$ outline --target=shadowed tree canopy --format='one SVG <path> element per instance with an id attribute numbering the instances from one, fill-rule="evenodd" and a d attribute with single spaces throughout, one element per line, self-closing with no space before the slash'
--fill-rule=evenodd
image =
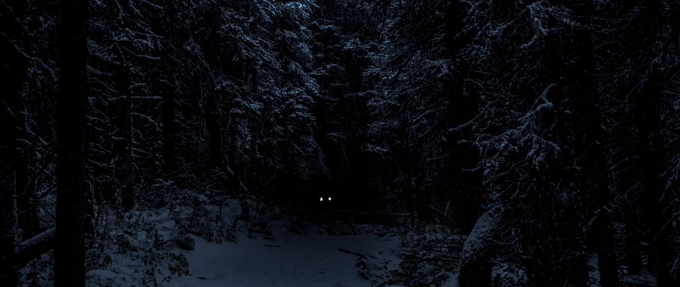
<path id="1" fill-rule="evenodd" d="M 193 249 L 194 234 L 213 242 L 234 240 L 241 231 L 271 239 L 278 219 L 294 225 L 289 231 L 301 233 L 300 226 L 315 224 L 332 233 L 345 224 L 397 225 L 408 250 L 394 273 L 367 263 L 362 253 L 356 266 L 372 285 L 445 286 L 456 277 L 460 286 L 626 286 L 638 281 L 661 287 L 677 287 L 680 281 L 679 267 L 680 89 L 679 83 L 680 7 L 677 1 L 301 0 L 8 1 L 0 0 L 0 237 L 0 286 L 29 286 L 53 281 L 56 286 L 82 286 L 121 262 L 117 256 L 138 256 L 144 266 L 162 266 L 129 274 L 132 285 L 163 285 L 172 277 L 189 273 L 185 256 L 170 252 L 175 245 Z M 413 235 L 432 226 L 446 230 L 449 240 L 436 243 Z M 160 217 L 172 222 L 161 230 L 152 225 Z"/>

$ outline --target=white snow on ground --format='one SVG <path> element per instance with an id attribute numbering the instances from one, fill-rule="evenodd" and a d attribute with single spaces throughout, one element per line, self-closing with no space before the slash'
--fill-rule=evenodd
<path id="1" fill-rule="evenodd" d="M 109 236 L 103 247 L 95 250 L 93 257 L 98 265 L 87 273 L 87 286 L 95 287 L 134 286 L 205 287 L 218 286 L 240 287 L 255 286 L 260 287 L 277 286 L 322 287 L 327 286 L 370 287 L 372 282 L 383 282 L 389 271 L 399 268 L 402 239 L 397 230 L 375 225 L 348 225 L 335 222 L 318 226 L 297 218 L 252 211 L 251 223 L 236 219 L 241 213 L 238 202 L 231 202 L 222 209 L 222 221 L 212 221 L 220 208 L 208 208 L 212 213 L 198 213 L 207 219 L 197 219 L 191 209 L 176 211 L 172 214 L 167 211 L 134 212 L 116 222 L 112 216 L 110 222 L 119 224 L 105 230 Z M 180 250 L 175 238 L 179 235 L 189 237 L 196 242 L 192 251 Z M 180 273 L 184 274 L 184 270 L 170 253 L 181 254 L 188 262 L 188 276 L 179 277 L 174 268 L 179 267 Z M 222 238 L 228 233 L 236 238 L 215 243 L 193 233 L 206 231 L 217 238 Z M 268 222 L 266 230 L 254 229 L 261 220 Z M 184 226 L 185 233 L 176 233 L 177 226 Z M 213 230 L 224 230 L 230 230 L 224 234 Z"/>
<path id="2" fill-rule="evenodd" d="M 194 251 L 183 251 L 189 263 L 190 276 L 172 279 L 166 286 L 176 287 L 215 286 L 245 287 L 290 286 L 338 287 L 342 286 L 355 287 L 370 287 L 370 282 L 359 276 L 355 264 L 359 254 L 382 261 L 387 260 L 397 261 L 396 254 L 400 240 L 398 236 L 390 235 L 382 237 L 373 234 L 353 235 L 337 235 L 315 234 L 311 235 L 290 235 L 278 237 L 276 241 L 244 237 L 239 239 L 239 243 L 228 243 L 217 244 L 208 242 L 200 237 L 192 236 L 197 243 Z"/>
<path id="3" fill-rule="evenodd" d="M 250 222 L 236 220 L 241 212 L 237 202 L 230 202 L 223 209 L 209 207 L 209 213 L 188 210 L 132 213 L 117 221 L 118 225 L 105 230 L 109 236 L 104 245 L 92 252 L 96 268 L 87 273 L 87 285 L 93 287 L 154 286 L 185 287 L 209 287 L 213 286 L 246 287 L 290 286 L 303 287 L 368 287 L 374 285 L 393 287 L 413 281 L 431 282 L 445 271 L 449 280 L 443 279 L 443 287 L 457 287 L 456 274 L 451 273 L 445 259 L 441 262 L 434 259 L 437 266 L 429 266 L 436 254 L 444 252 L 450 260 L 448 252 L 460 252 L 450 244 L 446 244 L 448 236 L 434 226 L 416 232 L 370 224 L 349 225 L 340 221 L 327 222 L 319 226 L 298 218 L 267 213 L 274 209 L 268 207 L 253 213 Z M 191 251 L 181 250 L 178 238 L 190 237 L 195 243 Z M 199 233 L 219 239 L 229 235 L 229 240 L 211 242 Z M 189 276 L 178 277 L 178 272 L 185 275 L 187 261 Z M 258 228 L 261 221 L 268 222 L 266 228 Z M 222 217 L 215 217 L 220 210 Z M 217 222 L 211 218 L 223 218 Z M 174 229 L 184 229 L 180 233 Z M 400 266 L 406 260 L 406 266 Z"/>

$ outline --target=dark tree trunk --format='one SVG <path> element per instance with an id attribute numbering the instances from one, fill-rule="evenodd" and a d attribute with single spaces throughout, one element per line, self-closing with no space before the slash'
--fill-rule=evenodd
<path id="1" fill-rule="evenodd" d="M 176 172 L 177 167 L 175 151 L 176 147 L 175 136 L 176 131 L 175 130 L 175 91 L 169 85 L 169 83 L 164 83 L 158 82 L 157 84 L 161 86 L 159 89 L 161 92 L 163 99 L 162 105 L 163 139 L 163 147 L 162 152 L 164 164 L 163 167 L 163 172 L 166 177 L 172 175 Z"/>
<path id="2" fill-rule="evenodd" d="M 414 169 L 413 162 L 411 159 L 411 150 L 407 147 L 405 151 L 406 155 L 406 172 L 408 181 L 407 186 L 408 186 L 407 193 L 408 191 L 407 198 L 407 204 L 409 209 L 410 215 L 410 219 L 411 227 L 415 227 L 417 216 L 417 201 L 416 190 L 414 184 Z"/>
<path id="3" fill-rule="evenodd" d="M 17 121 L 19 111 L 16 106 L 19 101 L 19 94 L 16 85 L 18 76 L 16 63 L 12 63 L 10 56 L 19 57 L 12 52 L 5 38 L 0 38 L 0 81 L 7 93 L 2 102 L 3 106 L 0 110 L 0 229 L 0 286 L 17 286 L 17 277 L 14 258 L 15 230 L 14 204 L 16 164 L 17 135 Z"/>
<path id="4" fill-rule="evenodd" d="M 568 267 L 567 271 L 570 275 L 572 284 L 571 286 L 590 286 L 589 282 L 590 280 L 589 274 L 588 257 L 587 251 L 585 247 L 586 241 L 586 237 L 583 231 L 583 225 L 579 217 L 574 217 L 572 227 L 571 234 L 577 234 L 570 247 L 577 250 L 572 256 L 570 263 L 571 267 Z"/>
<path id="5" fill-rule="evenodd" d="M 584 134 L 577 148 L 585 155 L 582 169 L 581 184 L 587 191 L 584 198 L 593 204 L 589 210 L 600 210 L 594 216 L 595 218 L 588 234 L 597 251 L 601 287 L 617 287 L 619 283 L 615 239 L 612 218 L 608 209 L 613 197 L 609 187 L 608 160 L 604 146 L 606 133 L 602 127 L 602 118 L 597 84 L 593 80 L 596 75 L 591 32 L 587 30 L 590 23 L 586 21 L 586 28 L 575 31 L 573 47 L 576 58 L 572 73 L 578 75 L 574 89 L 571 93 L 573 98 L 576 128 Z M 576 12 L 587 17 L 595 12 L 586 4 L 576 4 Z"/>
<path id="6" fill-rule="evenodd" d="M 627 270 L 627 275 L 640 275 L 643 267 L 641 243 L 639 235 L 638 227 L 640 224 L 637 218 L 637 208 L 633 207 L 629 205 L 624 207 L 625 235 L 626 253 L 626 257 L 628 265 Z"/>
<path id="7" fill-rule="evenodd" d="M 21 152 L 17 154 L 21 157 L 16 164 L 16 179 L 17 212 L 19 228 L 23 231 L 23 241 L 36 235 L 40 232 L 39 227 L 39 219 L 37 209 L 37 205 L 35 202 L 35 186 L 30 175 L 29 163 L 29 159 L 31 152 L 31 145 L 24 143 L 20 148 Z M 21 129 L 16 131 L 20 134 L 19 138 L 23 139 L 27 142 L 30 142 L 27 130 L 27 112 L 24 107 L 24 111 L 19 114 L 19 124 Z"/>
<path id="8" fill-rule="evenodd" d="M 672 239 L 673 235 L 670 228 L 663 228 L 672 216 L 662 201 L 664 189 L 660 176 L 667 168 L 663 152 L 664 147 L 661 141 L 660 114 L 658 109 L 662 106 L 664 81 L 674 73 L 665 67 L 658 67 L 667 63 L 657 63 L 655 60 L 676 52 L 669 49 L 671 43 L 678 41 L 667 34 L 669 23 L 671 34 L 677 33 L 677 19 L 672 18 L 677 12 L 677 5 L 674 0 L 667 3 L 663 1 L 638 1 L 628 0 L 623 2 L 618 11 L 622 20 L 626 21 L 619 34 L 623 35 L 622 50 L 635 63 L 638 84 L 628 90 L 620 91 L 631 106 L 633 122 L 632 130 L 637 138 L 634 146 L 636 155 L 639 159 L 639 164 L 636 168 L 637 175 L 640 175 L 643 181 L 640 197 L 641 221 L 646 228 L 649 249 L 647 269 L 657 277 L 657 287 L 680 286 L 679 278 L 672 276 L 670 267 L 677 251 Z M 628 244 L 629 252 L 638 253 L 639 242 L 636 236 L 635 224 L 636 214 L 629 211 L 627 220 Z M 638 254 L 632 254 L 629 258 L 631 272 L 639 273 Z"/>
<path id="9" fill-rule="evenodd" d="M 492 266 L 490 258 L 485 258 L 468 262 L 460 267 L 460 273 L 458 278 L 460 287 L 490 287 L 492 282 Z"/>
<path id="10" fill-rule="evenodd" d="M 221 130 L 222 126 L 221 109 L 219 108 L 220 102 L 216 97 L 219 95 L 211 94 L 206 95 L 207 99 L 206 110 L 206 126 L 210 140 L 209 141 L 210 167 L 215 169 L 222 170 L 225 166 L 223 144 L 223 140 Z"/>
<path id="11" fill-rule="evenodd" d="M 124 144 L 123 157 L 123 171 L 122 175 L 123 179 L 122 204 L 124 211 L 128 211 L 132 209 L 134 205 L 133 176 L 133 167 L 132 144 L 131 98 L 128 90 L 123 98 L 123 105 L 124 107 L 122 116 L 123 118 L 123 138 Z"/>
<path id="12" fill-rule="evenodd" d="M 666 29 L 665 19 L 669 16 L 668 6 L 662 1 L 644 1 L 638 17 L 643 24 L 634 27 L 637 34 L 646 36 L 641 49 L 645 60 L 641 64 L 646 72 L 642 74 L 642 88 L 636 91 L 633 96 L 633 111 L 638 132 L 638 152 L 641 161 L 640 168 L 645 183 L 642 192 L 644 219 L 648 227 L 649 259 L 649 268 L 657 278 L 657 287 L 680 286 L 680 278 L 671 274 L 677 250 L 673 239 L 674 235 L 672 229 L 665 224 L 673 218 L 672 212 L 666 207 L 667 202 L 663 202 L 664 186 L 661 180 L 661 175 L 668 167 L 663 153 L 664 149 L 660 133 L 661 116 L 658 109 L 662 106 L 663 80 L 670 73 L 661 70 L 653 60 L 660 55 L 654 48 L 658 41 L 672 41 L 658 36 Z M 674 14 L 677 9 L 674 3 L 670 15 Z M 665 50 L 670 46 L 668 42 L 664 46 Z M 677 19 L 671 19 L 670 22 L 677 22 Z"/>
<path id="13" fill-rule="evenodd" d="M 543 115 L 544 130 L 541 137 L 555 142 L 560 149 L 557 156 L 549 160 L 547 169 L 537 169 L 530 172 L 528 178 L 534 181 L 531 185 L 526 208 L 531 212 L 527 218 L 527 238 L 524 243 L 526 250 L 530 250 L 532 258 L 526 262 L 529 286 L 539 287 L 546 286 L 589 286 L 588 263 L 585 247 L 586 239 L 584 217 L 584 192 L 577 187 L 579 183 L 579 172 L 569 166 L 578 162 L 575 152 L 576 140 L 574 132 L 581 132 L 568 111 L 574 108 L 572 101 L 577 100 L 584 90 L 574 89 L 574 83 L 568 80 L 572 74 L 568 67 L 582 73 L 584 68 L 564 65 L 584 48 L 572 44 L 579 39 L 578 30 L 572 36 L 552 34 L 546 35 L 544 52 L 546 57 L 545 79 L 556 87 L 549 90 L 549 96 L 555 106 L 553 113 Z M 552 25 L 553 18 L 546 25 Z M 572 42 L 570 46 L 564 42 Z"/>
<path id="14" fill-rule="evenodd" d="M 126 60 L 121 51 L 119 49 L 119 59 L 122 65 L 117 73 L 118 91 L 118 97 L 122 100 L 120 118 L 120 125 L 119 129 L 121 134 L 122 141 L 120 170 L 121 182 L 123 183 L 122 190 L 122 207 L 125 212 L 130 211 L 134 205 L 133 182 L 133 173 L 132 140 L 131 97 L 129 87 L 129 65 Z"/>
<path id="15" fill-rule="evenodd" d="M 530 213 L 525 218 L 526 222 L 520 231 L 523 248 L 526 252 L 524 265 L 527 271 L 528 285 L 533 287 L 560 286 L 584 287 L 589 286 L 589 282 L 586 250 L 584 249 L 585 237 L 583 229 L 580 204 L 576 199 L 565 202 L 557 192 L 566 192 L 559 190 L 555 191 L 551 188 L 547 179 L 537 176 L 538 181 L 544 183 L 532 188 L 530 206 L 524 207 L 524 212 Z"/>
<path id="16" fill-rule="evenodd" d="M 653 274 L 657 276 L 657 286 L 662 287 L 678 286 L 678 279 L 671 275 L 671 270 L 676 250 L 672 237 L 671 230 L 664 224 L 672 218 L 663 213 L 666 209 L 662 203 L 663 185 L 660 177 L 665 168 L 665 162 L 661 152 L 663 148 L 654 135 L 659 129 L 659 118 L 657 107 L 662 93 L 659 83 L 658 72 L 652 66 L 652 72 L 644 86 L 634 98 L 635 112 L 639 134 L 639 152 L 641 159 L 640 169 L 643 175 L 645 182 L 643 189 L 644 218 L 648 227 L 649 259 L 649 267 Z"/>
<path id="17" fill-rule="evenodd" d="M 431 219 L 430 205 L 429 200 L 429 191 L 424 190 L 422 187 L 422 176 L 419 171 L 417 171 L 415 181 L 415 190 L 418 220 L 424 222 L 425 222 Z"/>
<path id="18" fill-rule="evenodd" d="M 410 223 L 412 228 L 416 227 L 415 226 L 416 220 L 416 203 L 415 194 L 413 184 L 410 182 L 408 184 L 408 197 L 407 203 L 409 207 L 410 215 Z M 409 177 L 409 182 L 410 180 L 411 182 L 411 177 Z"/>
<path id="19" fill-rule="evenodd" d="M 14 176 L 14 172 L 13 157 L 8 154 L 15 139 L 7 134 L 9 128 L 13 128 L 8 124 L 6 112 L 2 111 L 0 115 L 0 132 L 6 135 L 0 138 L 0 286 L 12 287 L 17 286 L 17 277 L 14 254 L 15 235 L 14 224 L 15 220 L 14 215 L 14 188 L 13 184 Z"/>
<path id="20" fill-rule="evenodd" d="M 479 160 L 478 153 L 475 148 L 470 145 L 459 144 L 461 140 L 472 138 L 470 128 L 459 131 L 449 132 L 447 142 L 452 143 L 447 147 L 451 152 L 451 159 L 446 162 L 448 171 L 447 176 L 453 190 L 458 190 L 453 194 L 452 207 L 452 217 L 454 223 L 462 233 L 470 233 L 482 209 L 482 181 L 479 173 L 469 171 L 475 167 Z M 451 127 L 456 127 L 469 121 L 477 115 L 477 105 L 480 98 L 474 88 L 465 84 L 469 77 L 469 64 L 459 56 L 460 50 L 466 46 L 470 41 L 468 36 L 461 33 L 465 27 L 465 19 L 467 15 L 467 6 L 459 0 L 449 2 L 446 12 L 444 45 L 447 50 L 447 57 L 456 63 L 452 83 L 449 94 L 448 117 L 447 121 Z"/>
<path id="21" fill-rule="evenodd" d="M 154 69 L 153 74 L 153 87 L 155 94 L 161 95 L 162 99 L 161 108 L 162 134 L 163 140 L 161 153 L 163 158 L 162 172 L 165 179 L 175 179 L 179 166 L 177 150 L 176 123 L 176 101 L 179 87 L 176 81 L 176 69 L 175 64 L 170 59 L 174 58 L 167 47 L 157 49 L 156 53 L 161 59 L 160 66 Z M 173 35 L 174 29 L 169 29 L 172 18 L 177 12 L 173 4 L 164 6 L 164 17 L 154 17 L 151 23 L 151 30 L 167 40 L 162 42 L 162 45 L 172 46 L 172 39 L 177 36 Z"/>
<path id="22" fill-rule="evenodd" d="M 16 151 L 20 148 L 18 139 L 22 138 L 20 131 L 23 126 L 21 87 L 22 89 L 27 64 L 26 60 L 14 47 L 21 34 L 22 29 L 16 19 L 21 16 L 20 1 L 8 4 L 0 4 L 0 62 L 0 88 L 3 92 L 0 98 L 0 286 L 15 287 L 18 283 L 16 260 L 14 252 L 16 229 L 15 231 L 14 198 L 17 187 L 23 177 L 19 173 L 24 170 L 26 164 L 23 154 Z"/>
<path id="23" fill-rule="evenodd" d="M 57 107 L 58 111 L 57 120 L 58 127 L 57 136 L 57 164 L 56 168 L 57 194 L 57 224 L 55 250 L 54 279 L 54 286 L 80 287 L 85 285 L 84 253 L 85 255 L 84 228 L 85 213 L 84 206 L 84 196 L 86 175 L 85 166 L 87 147 L 86 126 L 87 96 L 85 90 L 86 86 L 87 42 L 85 31 L 87 22 L 88 6 L 88 0 L 63 0 L 60 7 L 61 11 L 61 21 L 58 28 L 59 60 L 59 67 L 61 71 L 59 82 L 60 92 L 57 97 Z"/>
<path id="24" fill-rule="evenodd" d="M 589 235 L 590 240 L 595 246 L 598 259 L 598 267 L 600 274 L 600 285 L 603 287 L 615 287 L 619 285 L 618 271 L 617 256 L 615 252 L 614 233 L 611 216 L 608 210 L 603 209 L 598 212 L 590 227 L 591 231 Z"/>
<path id="25" fill-rule="evenodd" d="M 536 182 L 542 183 L 527 187 L 527 197 L 529 206 L 523 206 L 515 212 L 527 214 L 515 220 L 524 221 L 519 223 L 521 239 L 522 249 L 525 254 L 523 262 L 523 265 L 526 270 L 528 286 L 534 287 L 549 286 L 557 285 L 558 281 L 560 286 L 565 283 L 562 279 L 567 276 L 565 274 L 556 272 L 560 267 L 555 259 L 555 253 L 563 253 L 558 247 L 559 241 L 555 239 L 558 235 L 556 230 L 559 223 L 554 212 L 554 207 L 551 201 L 552 195 L 550 189 L 541 186 L 548 185 L 545 178 L 539 176 L 533 177 Z M 518 215 L 512 214 L 513 217 Z M 569 254 L 561 254 L 566 256 Z"/>
<path id="26" fill-rule="evenodd" d="M 464 35 L 460 35 L 460 33 L 465 27 L 465 21 L 467 9 L 466 5 L 457 0 L 452 0 L 446 10 L 446 16 L 444 44 L 447 49 L 448 55 L 450 59 L 455 59 L 460 49 L 466 45 L 468 40 Z M 462 93 L 457 96 L 464 96 Z"/>

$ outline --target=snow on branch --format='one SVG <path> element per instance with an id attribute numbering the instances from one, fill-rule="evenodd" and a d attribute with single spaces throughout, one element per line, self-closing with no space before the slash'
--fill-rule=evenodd
<path id="1" fill-rule="evenodd" d="M 549 85 L 535 101 L 530 111 L 524 116 L 518 120 L 522 121 L 526 123 L 530 122 L 530 118 L 540 111 L 547 110 L 552 110 L 555 106 L 547 99 L 547 95 L 550 89 L 556 85 L 553 83 Z"/>
<path id="2" fill-rule="evenodd" d="M 15 255 L 17 255 L 24 251 L 34 247 L 43 243 L 53 238 L 56 233 L 56 228 L 51 228 L 25 241 L 21 244 L 16 247 L 15 248 Z"/>
<path id="3" fill-rule="evenodd" d="M 558 157 L 561 149 L 558 144 L 546 137 L 546 131 L 552 128 L 541 126 L 545 124 L 542 119 L 546 112 L 554 111 L 554 105 L 547 97 L 549 90 L 556 85 L 551 83 L 534 102 L 531 108 L 521 116 L 512 120 L 513 124 L 499 134 L 480 134 L 475 143 L 480 149 L 482 158 L 478 167 L 483 169 L 485 179 L 483 183 L 492 189 L 503 190 L 507 187 L 507 177 L 527 177 L 529 169 L 539 171 L 549 166 L 549 159 Z M 484 117 L 493 117 L 493 109 L 490 109 Z M 518 179 L 515 178 L 509 182 L 513 182 Z M 523 161 L 517 162 L 520 157 Z"/>
<path id="4" fill-rule="evenodd" d="M 18 269 L 24 266 L 34 259 L 53 248 L 53 243 L 56 232 L 56 228 L 51 228 L 25 241 L 21 244 L 15 247 L 15 252 L 16 260 L 15 264 Z"/>

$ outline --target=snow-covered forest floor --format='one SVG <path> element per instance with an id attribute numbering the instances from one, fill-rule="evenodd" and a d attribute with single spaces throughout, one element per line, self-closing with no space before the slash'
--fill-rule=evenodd
<path id="1" fill-rule="evenodd" d="M 196 241 L 196 250 L 185 252 L 190 268 L 190 275 L 171 280 L 167 286 L 306 286 L 372 286 L 369 281 L 361 277 L 355 264 L 361 259 L 373 261 L 377 264 L 383 263 L 390 268 L 395 268 L 398 261 L 397 253 L 399 245 L 399 236 L 393 235 L 381 237 L 373 234 L 343 235 L 310 234 L 306 235 L 286 235 L 273 240 L 245 237 L 237 243 L 214 244 L 197 237 L 193 237 Z"/>
<path id="2" fill-rule="evenodd" d="M 302 217 L 286 214 L 273 204 L 266 204 L 253 198 L 247 200 L 223 199 L 221 209 L 207 197 L 191 191 L 184 191 L 183 205 L 167 205 L 163 207 L 122 213 L 104 212 L 102 208 L 96 211 L 96 240 L 88 240 L 87 286 L 167 286 L 171 287 L 218 286 L 256 287 L 277 286 L 349 286 L 353 287 L 424 286 L 458 287 L 457 277 L 461 249 L 467 237 L 438 224 L 422 224 L 415 228 L 409 228 L 407 222 L 394 226 L 384 226 L 364 217 L 360 220 L 339 216 L 329 219 L 328 214 Z M 52 286 L 52 252 L 22 268 L 22 280 L 26 286 Z M 511 286 L 518 283 L 523 272 L 507 264 L 496 262 L 493 274 L 497 286 Z M 625 277 L 623 281 L 624 286 L 650 286 L 650 276 Z M 592 255 L 590 262 L 592 287 L 599 286 L 596 256 Z M 246 218 L 243 211 L 245 205 L 248 209 Z"/>
<path id="3" fill-rule="evenodd" d="M 248 217 L 244 218 L 242 200 L 224 199 L 221 210 L 205 196 L 196 196 L 181 205 L 169 205 L 159 208 L 132 211 L 125 214 L 96 210 L 96 239 L 87 241 L 90 248 L 87 254 L 87 286 L 345 286 L 457 286 L 454 273 L 458 258 L 452 255 L 458 254 L 463 239 L 453 235 L 444 227 L 437 225 L 421 226 L 418 230 L 372 223 L 364 217 L 359 225 L 346 220 L 319 220 L 320 216 L 303 218 L 292 215 L 284 215 L 279 208 L 251 198 L 247 200 L 249 208 Z M 52 252 L 22 268 L 22 281 L 29 286 L 52 286 Z"/>

